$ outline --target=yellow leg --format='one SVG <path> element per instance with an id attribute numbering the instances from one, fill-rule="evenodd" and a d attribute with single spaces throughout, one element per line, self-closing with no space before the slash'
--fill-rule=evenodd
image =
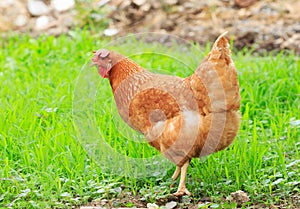
<path id="1" fill-rule="evenodd" d="M 186 175 L 189 164 L 189 161 L 185 162 L 184 164 L 181 168 L 181 173 L 180 180 L 177 192 L 173 194 L 176 196 L 181 196 L 185 195 L 185 194 L 190 196 L 191 194 L 186 188 Z"/>
<path id="2" fill-rule="evenodd" d="M 181 168 L 178 166 L 176 166 L 176 169 L 173 175 L 172 176 L 172 180 L 175 181 L 178 177 L 180 173 Z"/>

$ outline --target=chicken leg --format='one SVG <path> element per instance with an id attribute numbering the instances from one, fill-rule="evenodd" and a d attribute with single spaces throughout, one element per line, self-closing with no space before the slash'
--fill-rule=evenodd
<path id="1" fill-rule="evenodd" d="M 172 179 L 174 179 L 173 177 L 178 177 L 179 174 L 181 170 L 181 173 L 180 180 L 177 192 L 173 194 L 176 196 L 182 196 L 186 194 L 186 195 L 190 196 L 191 194 L 186 188 L 186 177 L 187 169 L 189 165 L 189 161 L 186 161 L 182 167 L 181 168 L 179 167 L 178 166 L 177 166 L 175 171 L 172 177 Z M 179 172 L 179 168 L 180 168 L 180 170 Z"/>
<path id="2" fill-rule="evenodd" d="M 176 166 L 176 169 L 173 175 L 172 176 L 172 181 L 175 181 L 178 177 L 180 173 L 181 168 L 178 166 Z"/>

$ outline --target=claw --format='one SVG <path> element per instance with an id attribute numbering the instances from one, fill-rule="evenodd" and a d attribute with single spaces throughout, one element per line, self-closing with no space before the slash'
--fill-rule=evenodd
<path id="1" fill-rule="evenodd" d="M 172 195 L 179 197 L 180 197 L 184 195 L 186 195 L 191 196 L 191 192 L 190 192 L 185 188 L 178 188 L 177 192 Z"/>

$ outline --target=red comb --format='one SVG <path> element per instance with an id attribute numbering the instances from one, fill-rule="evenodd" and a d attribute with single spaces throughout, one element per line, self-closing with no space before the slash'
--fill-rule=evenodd
<path id="1" fill-rule="evenodd" d="M 99 55 L 101 58 L 105 58 L 105 57 L 109 56 L 110 52 L 109 51 L 105 49 L 101 49 Z"/>

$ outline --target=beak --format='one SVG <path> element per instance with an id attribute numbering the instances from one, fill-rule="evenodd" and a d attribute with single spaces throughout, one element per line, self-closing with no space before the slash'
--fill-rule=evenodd
<path id="1" fill-rule="evenodd" d="M 98 64 L 97 61 L 93 60 L 95 59 L 93 58 L 90 64 L 90 66 L 93 66 Z"/>
<path id="2" fill-rule="evenodd" d="M 94 58 L 93 56 L 92 61 L 90 65 L 91 66 L 93 66 L 97 64 L 96 59 L 95 61 L 95 56 Z M 95 55 L 97 51 L 93 50 L 92 53 Z"/>

